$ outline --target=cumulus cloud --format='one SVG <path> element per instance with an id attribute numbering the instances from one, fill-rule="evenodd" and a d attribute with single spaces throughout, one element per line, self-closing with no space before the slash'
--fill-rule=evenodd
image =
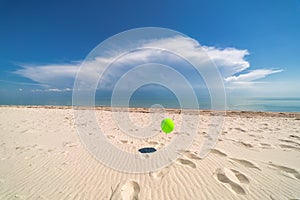
<path id="1" fill-rule="evenodd" d="M 249 54 L 248 50 L 243 50 L 232 48 L 218 49 L 220 48 L 204 46 L 203 48 L 211 59 L 218 67 L 224 77 L 226 77 L 243 71 L 250 67 L 250 66 L 249 62 L 244 58 Z"/>
<path id="2" fill-rule="evenodd" d="M 250 63 L 245 59 L 249 54 L 248 50 L 244 49 L 228 48 L 219 48 L 211 46 L 201 46 L 196 40 L 185 37 L 179 36 L 142 42 L 135 48 L 140 49 L 119 57 L 126 52 L 126 48 L 111 53 L 105 56 L 99 56 L 84 62 L 85 72 L 81 74 L 81 79 L 85 81 L 88 87 L 90 83 L 97 81 L 102 73 L 107 74 L 101 80 L 103 86 L 109 88 L 127 71 L 134 66 L 151 62 L 161 63 L 162 61 L 178 68 L 184 70 L 185 65 L 178 66 L 182 57 L 197 64 L 197 66 L 205 68 L 213 66 L 207 63 L 215 63 L 220 72 L 222 77 L 225 81 L 225 86 L 233 83 L 236 85 L 250 85 L 255 81 L 264 78 L 269 75 L 280 72 L 283 70 L 263 69 L 258 69 L 243 74 L 239 74 L 250 68 Z M 51 88 L 57 88 L 57 91 L 64 91 L 64 88 L 72 88 L 76 75 L 81 65 L 80 61 L 69 64 L 58 64 L 21 66 L 23 67 L 15 72 L 15 73 L 28 78 L 38 83 L 47 85 Z M 106 67 L 112 63 L 116 66 L 106 71 Z M 141 73 L 141 77 L 135 77 L 136 79 L 141 78 L 146 75 Z M 164 53 L 166 49 L 170 53 Z M 162 76 L 162 78 L 168 78 L 168 76 Z"/>
<path id="3" fill-rule="evenodd" d="M 17 74 L 30 79 L 38 83 L 50 86 L 61 87 L 67 86 L 70 87 L 73 85 L 74 77 L 75 77 L 80 65 L 78 64 L 52 64 L 48 65 L 43 65 L 29 66 L 25 65 L 20 69 L 14 72 Z"/>

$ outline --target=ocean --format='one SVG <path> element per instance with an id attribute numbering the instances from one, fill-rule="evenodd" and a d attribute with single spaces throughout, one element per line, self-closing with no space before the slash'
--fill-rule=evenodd
<path id="1" fill-rule="evenodd" d="M 238 110 L 257 111 L 262 111 L 283 112 L 300 112 L 300 98 L 249 98 L 247 99 L 229 99 L 227 103 L 227 109 L 230 110 Z"/>
<path id="2" fill-rule="evenodd" d="M 227 110 L 234 110 L 257 111 L 287 112 L 300 112 L 300 98 L 227 98 Z M 72 106 L 72 92 L 67 93 L 50 93 L 46 95 L 38 94 L 22 96 L 17 96 L 13 98 L 5 98 L 0 96 L 0 105 L 43 105 L 66 106 Z M 129 108 L 130 107 L 144 107 L 149 108 L 155 104 L 159 104 L 166 108 L 181 108 L 180 104 L 177 100 L 175 96 L 169 95 L 167 96 L 168 98 L 158 95 L 156 96 L 133 96 L 129 103 Z M 202 98 L 198 97 L 199 108 L 205 110 L 211 110 L 211 102 L 209 98 Z M 95 102 L 95 106 L 111 106 L 110 98 L 106 96 L 107 97 L 96 97 Z M 127 105 L 121 101 L 118 106 L 123 106 L 128 107 Z M 184 107 L 188 109 L 190 107 Z"/>

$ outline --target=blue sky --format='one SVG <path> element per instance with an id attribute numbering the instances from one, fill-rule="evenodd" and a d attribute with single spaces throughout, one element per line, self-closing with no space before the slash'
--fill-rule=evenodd
<path id="1" fill-rule="evenodd" d="M 224 81 L 229 83 L 226 90 L 229 96 L 257 97 L 300 97 L 300 82 L 299 78 L 300 70 L 300 0 L 294 0 L 284 1 L 280 0 L 222 1 L 216 0 L 206 1 L 88 1 L 25 1 L 4 0 L 0 2 L 0 98 L 2 103 L 6 103 L 16 99 L 29 98 L 35 95 L 42 101 L 50 96 L 54 98 L 61 98 L 59 93 L 70 93 L 72 77 L 76 68 L 92 49 L 105 39 L 118 33 L 129 29 L 143 27 L 160 27 L 169 28 L 183 33 L 197 41 L 209 51 L 208 55 L 215 58 L 216 64 L 224 65 L 229 68 L 238 65 L 239 69 L 230 74 L 224 75 Z M 56 70 L 60 70 L 56 77 Z"/>

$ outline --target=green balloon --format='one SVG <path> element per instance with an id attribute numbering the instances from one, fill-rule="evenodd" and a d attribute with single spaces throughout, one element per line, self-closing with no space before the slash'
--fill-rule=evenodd
<path id="1" fill-rule="evenodd" d="M 169 118 L 165 118 L 161 123 L 161 129 L 167 134 L 173 131 L 174 127 L 174 123 L 173 120 Z"/>

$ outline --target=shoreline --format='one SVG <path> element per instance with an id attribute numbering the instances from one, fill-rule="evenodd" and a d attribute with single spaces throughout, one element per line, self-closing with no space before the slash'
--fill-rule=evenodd
<path id="1" fill-rule="evenodd" d="M 300 120 L 300 112 L 282 112 L 262 111 L 258 111 L 236 110 L 226 110 L 222 111 L 214 110 L 195 110 L 189 109 L 169 108 L 165 108 L 164 110 L 169 113 L 176 114 L 181 114 L 182 111 L 185 111 L 186 114 L 190 114 L 209 115 L 213 116 L 214 115 L 223 115 L 229 117 L 235 116 L 246 117 L 253 117 L 257 116 L 270 117 L 277 117 L 296 118 L 296 120 Z M 66 106 L 39 105 L 0 105 L 0 108 L 31 108 L 54 109 L 83 109 L 81 110 L 87 109 L 91 109 L 107 111 L 113 111 L 132 112 L 145 113 L 149 113 L 151 112 L 149 108 L 137 107 L 129 107 L 131 108 L 123 107 L 114 107 L 114 108 L 106 106 L 85 107 L 81 106 L 80 107 Z"/>

